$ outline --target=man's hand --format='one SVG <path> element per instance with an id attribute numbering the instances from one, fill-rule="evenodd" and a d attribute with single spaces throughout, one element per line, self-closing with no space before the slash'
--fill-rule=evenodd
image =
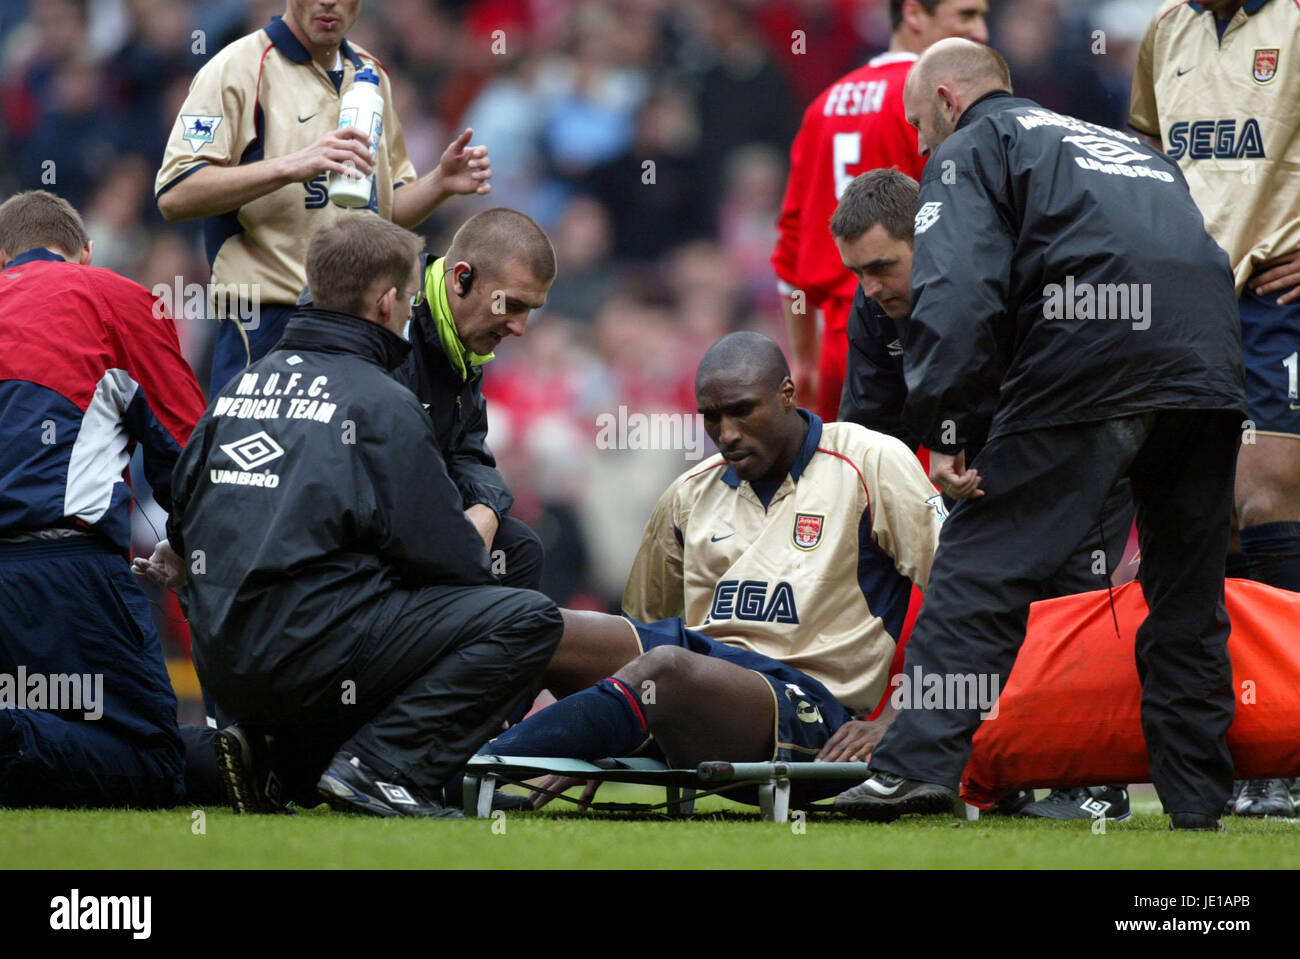
<path id="1" fill-rule="evenodd" d="M 373 172 L 374 166 L 370 150 L 370 137 L 355 126 L 345 126 L 331 131 L 315 143 L 301 150 L 281 158 L 283 173 L 293 182 L 304 182 L 322 173 L 345 173 L 344 161 L 351 161 L 362 175 L 368 175 Z"/>
<path id="2" fill-rule="evenodd" d="M 1279 305 L 1284 305 L 1300 300 L 1300 250 L 1291 254 L 1273 259 L 1262 264 L 1261 269 L 1247 284 L 1254 294 L 1261 296 L 1281 290 L 1288 291 L 1277 300 Z"/>
<path id="3" fill-rule="evenodd" d="M 184 584 L 187 578 L 184 563 L 181 557 L 172 550 L 167 540 L 159 541 L 149 559 L 137 557 L 132 561 L 131 571 L 137 576 L 170 589 L 175 589 Z"/>
<path id="4" fill-rule="evenodd" d="M 435 208 L 452 195 L 487 194 L 491 189 L 490 179 L 492 175 L 487 147 L 482 145 L 470 146 L 469 142 L 473 134 L 472 128 L 467 128 L 445 150 L 437 167 L 422 176 L 416 181 L 393 192 L 392 221 L 408 229 L 413 229 L 426 219 Z"/>
<path id="5" fill-rule="evenodd" d="M 879 744 L 889 724 L 887 720 L 880 719 L 873 721 L 854 720 L 844 723 L 827 742 L 815 758 L 816 762 L 859 762 L 866 761 L 875 747 Z"/>
<path id="6" fill-rule="evenodd" d="M 442 155 L 435 173 L 440 189 L 448 194 L 474 194 L 485 195 L 491 191 L 491 185 L 488 181 L 492 176 L 487 145 L 468 146 L 474 130 L 468 127 L 447 148 Z"/>
<path id="7" fill-rule="evenodd" d="M 491 552 L 494 539 L 499 526 L 499 520 L 495 512 L 485 505 L 481 504 L 476 504 L 466 509 L 465 514 L 484 541 L 486 548 Z"/>
<path id="8" fill-rule="evenodd" d="M 964 449 L 953 456 L 932 450 L 930 456 L 930 479 L 945 493 L 955 499 L 978 498 L 986 495 L 980 488 L 980 476 L 977 470 L 966 468 Z"/>
<path id="9" fill-rule="evenodd" d="M 563 793 L 569 789 L 584 783 L 584 779 L 557 775 L 549 775 L 538 784 L 544 789 L 554 793 Z M 588 780 L 578 803 L 579 810 L 585 812 L 592 800 L 600 784 L 600 780 Z M 534 810 L 541 809 L 557 797 L 546 792 L 535 790 L 530 793 L 530 799 Z"/>

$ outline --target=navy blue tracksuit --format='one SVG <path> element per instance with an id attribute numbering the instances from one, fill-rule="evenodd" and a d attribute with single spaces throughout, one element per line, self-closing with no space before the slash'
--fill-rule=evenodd
<path id="1" fill-rule="evenodd" d="M 0 806 L 170 806 L 182 800 L 184 755 L 175 720 L 177 706 L 145 595 L 133 579 L 125 559 L 92 536 L 75 536 L 50 542 L 0 544 L 0 672 L 16 680 L 20 664 L 27 675 L 72 674 L 102 678 L 98 697 L 90 684 L 83 684 L 82 710 L 0 708 Z"/>

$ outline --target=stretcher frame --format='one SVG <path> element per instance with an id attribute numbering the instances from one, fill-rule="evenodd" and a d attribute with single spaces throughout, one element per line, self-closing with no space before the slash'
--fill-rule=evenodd
<path id="1" fill-rule="evenodd" d="M 594 762 L 558 757 L 529 757 L 478 755 L 471 758 L 464 769 L 463 810 L 467 817 L 489 818 L 492 813 L 492 802 L 498 785 L 506 784 L 538 789 L 525 781 L 547 775 L 665 787 L 667 801 L 658 804 L 592 803 L 587 807 L 597 812 L 622 811 L 651 812 L 666 808 L 668 816 L 681 817 L 693 815 L 695 799 L 745 787 L 757 787 L 762 820 L 780 823 L 788 822 L 791 786 L 795 782 L 842 783 L 846 789 L 870 777 L 866 762 L 705 762 L 694 768 L 673 769 L 654 759 L 634 757 L 604 759 Z M 578 800 L 552 792 L 552 796 L 578 805 Z M 977 818 L 979 811 L 967 806 L 967 818 Z M 829 811 L 831 807 L 814 805 L 809 808 Z"/>

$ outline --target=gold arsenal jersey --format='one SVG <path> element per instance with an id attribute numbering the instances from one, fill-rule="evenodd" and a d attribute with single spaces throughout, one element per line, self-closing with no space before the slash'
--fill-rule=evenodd
<path id="1" fill-rule="evenodd" d="M 1300 0 L 1247 0 L 1229 21 L 1220 38 L 1214 14 L 1192 0 L 1166 0 L 1149 26 L 1141 46 L 1133 81 L 1129 123 L 1137 131 L 1160 139 L 1167 154 L 1179 163 L 1211 236 L 1227 251 L 1239 291 L 1262 262 L 1300 249 Z"/>
<path id="2" fill-rule="evenodd" d="M 827 423 L 801 409 L 810 427 L 796 462 L 766 506 L 748 482 L 740 480 L 719 453 L 679 477 L 661 497 L 648 524 L 624 594 L 624 613 L 642 621 L 681 616 L 685 626 L 720 641 L 777 659 L 821 681 L 845 706 L 859 715 L 872 711 L 883 695 L 913 586 L 926 587 L 944 513 L 942 501 L 912 452 L 899 440 L 850 423 Z"/>
<path id="3" fill-rule="evenodd" d="M 340 50 L 341 81 L 337 89 L 328 72 L 317 63 L 278 16 L 267 27 L 225 46 L 197 73 L 171 133 L 155 184 L 156 198 L 206 165 L 235 166 L 293 153 L 311 145 L 338 126 L 342 95 L 349 90 L 358 72 L 368 66 L 378 75 L 385 104 L 370 210 L 391 220 L 394 187 L 416 180 L 416 171 L 407 156 L 403 132 L 394 110 L 389 79 L 382 65 L 363 49 L 344 41 Z M 204 220 L 204 238 L 215 288 L 232 288 L 240 284 L 256 284 L 259 303 L 293 305 L 306 284 L 305 257 L 311 234 L 339 216 L 357 214 L 329 202 L 327 173 L 303 182 L 290 183 L 229 212 Z"/>

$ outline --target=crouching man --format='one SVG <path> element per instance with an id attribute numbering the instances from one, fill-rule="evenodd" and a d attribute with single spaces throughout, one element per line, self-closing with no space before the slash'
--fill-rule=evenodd
<path id="1" fill-rule="evenodd" d="M 229 383 L 204 416 L 177 466 L 168 540 L 189 573 L 179 592 L 193 630 L 196 667 L 204 686 L 242 729 L 223 732 L 219 744 L 237 811 L 273 811 L 285 797 L 305 803 L 315 787 L 333 806 L 384 815 L 459 817 L 435 801 L 445 780 L 488 738 L 545 667 L 562 633 L 560 613 L 539 592 L 495 586 L 486 549 L 449 477 L 430 421 L 416 396 L 389 376 L 411 349 L 401 335 L 416 284 L 420 238 L 377 217 L 357 214 L 314 234 L 305 265 L 317 306 L 296 313 L 277 347 Z M 268 793 L 259 747 L 266 745 L 283 794 Z"/>

